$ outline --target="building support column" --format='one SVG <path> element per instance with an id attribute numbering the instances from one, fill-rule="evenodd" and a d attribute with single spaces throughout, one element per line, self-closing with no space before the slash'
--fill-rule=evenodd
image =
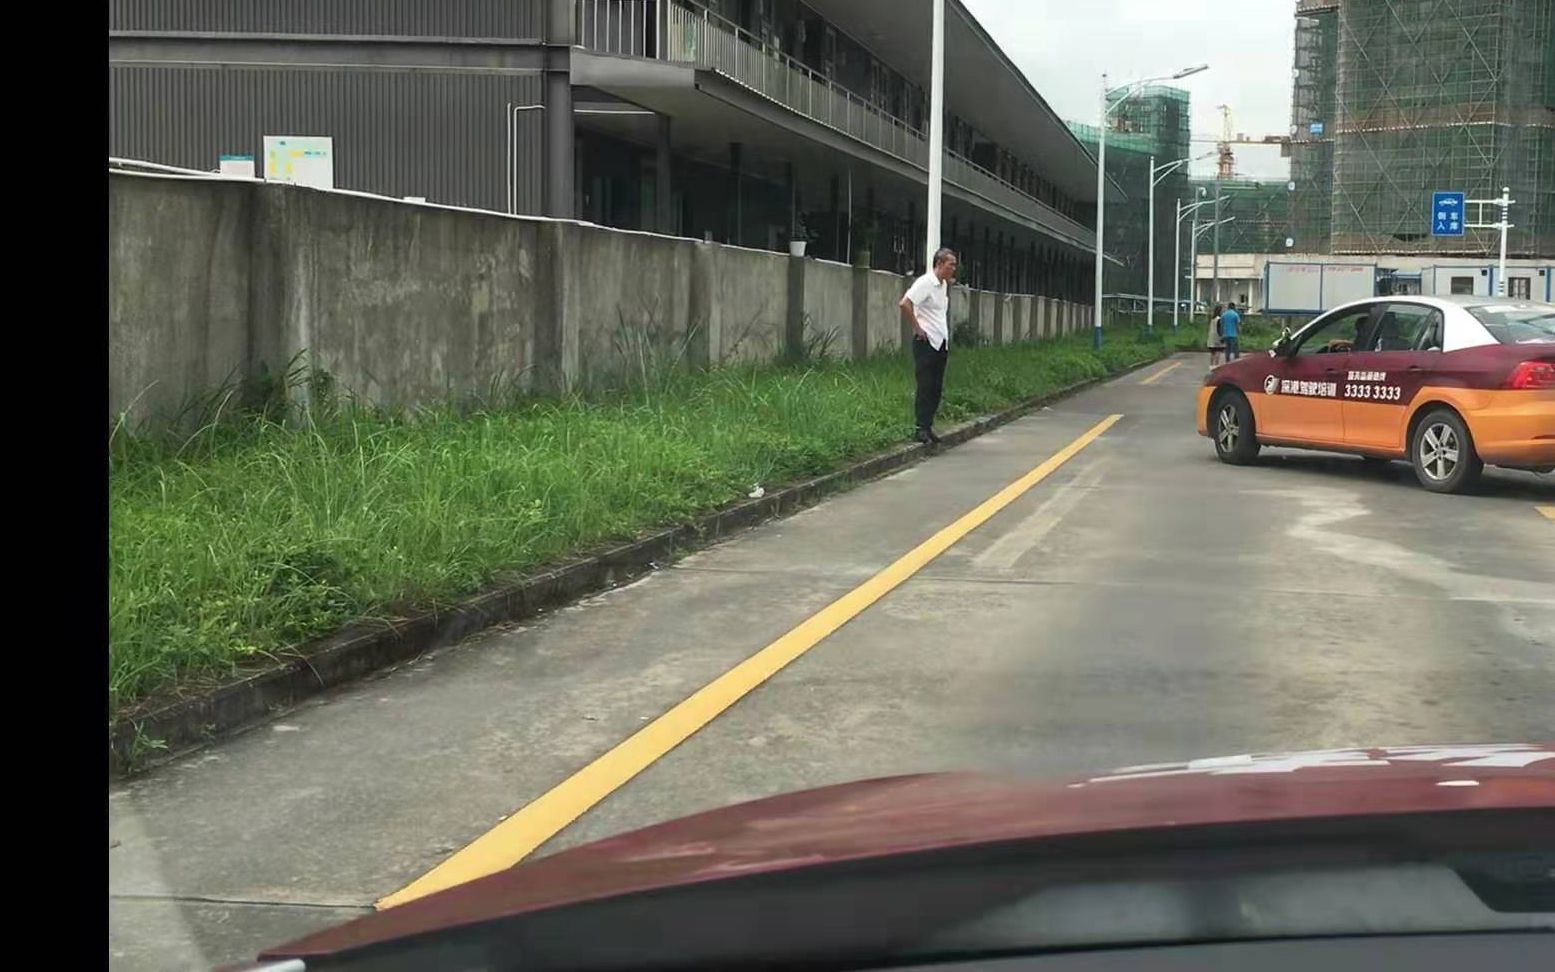
<path id="1" fill-rule="evenodd" d="M 659 115 L 656 151 L 655 191 L 656 229 L 660 234 L 675 235 L 676 231 L 672 201 L 672 122 L 668 115 Z"/>
<path id="2" fill-rule="evenodd" d="M 570 68 L 571 50 L 574 43 L 574 4 L 569 0 L 548 0 L 543 98 L 545 119 L 545 214 L 551 218 L 572 219 L 576 217 L 575 178 L 576 137 Z"/>
<path id="3" fill-rule="evenodd" d="M 730 188 L 727 211 L 733 223 L 728 232 L 728 242 L 734 245 L 742 245 L 743 237 L 743 221 L 741 181 L 742 177 L 741 173 L 743 154 L 743 146 L 739 143 L 730 143 Z"/>

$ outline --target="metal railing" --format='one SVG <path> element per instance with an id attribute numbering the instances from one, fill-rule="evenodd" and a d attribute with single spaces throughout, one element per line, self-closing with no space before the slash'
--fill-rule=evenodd
<path id="1" fill-rule="evenodd" d="M 659 57 L 657 38 L 659 31 L 659 3 L 655 0 L 578 0 L 577 39 L 580 46 L 598 52 L 641 57 Z"/>
<path id="2" fill-rule="evenodd" d="M 909 163 L 922 167 L 927 165 L 927 143 L 922 133 L 712 11 L 681 0 L 669 0 L 667 11 L 666 59 L 714 71 L 798 113 Z"/>
<path id="3" fill-rule="evenodd" d="M 928 169 L 928 144 L 926 134 L 779 50 L 761 38 L 692 0 L 579 0 L 579 45 L 605 53 L 662 59 L 714 71 L 780 105 L 920 169 Z M 1091 231 L 1051 206 L 955 152 L 947 151 L 946 179 L 952 183 L 1035 220 L 1053 230 L 1082 239 Z"/>

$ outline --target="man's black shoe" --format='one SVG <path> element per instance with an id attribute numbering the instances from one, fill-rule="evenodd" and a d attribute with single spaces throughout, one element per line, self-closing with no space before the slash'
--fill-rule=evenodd
<path id="1" fill-rule="evenodd" d="M 938 445 L 941 443 L 941 439 L 933 429 L 931 428 L 926 430 L 930 440 L 931 440 L 932 444 Z"/>
<path id="2" fill-rule="evenodd" d="M 933 435 L 932 431 L 925 429 L 918 429 L 914 437 L 916 441 L 922 444 L 931 446 L 937 443 L 938 439 Z"/>

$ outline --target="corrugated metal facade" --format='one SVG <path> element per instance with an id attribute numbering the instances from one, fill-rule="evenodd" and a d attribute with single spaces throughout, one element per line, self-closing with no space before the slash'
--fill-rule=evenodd
<path id="1" fill-rule="evenodd" d="M 499 211 L 509 209 L 509 158 L 512 162 L 517 213 L 543 212 L 544 111 L 514 111 L 515 139 L 510 153 L 508 106 L 539 106 L 544 82 L 538 75 L 494 75 L 325 69 L 110 66 L 110 154 L 203 170 L 216 170 L 220 155 L 252 155 L 263 172 L 262 140 L 265 135 L 333 136 L 336 187 Z M 399 2 L 384 2 L 385 8 L 410 6 Z"/>
<path id="2" fill-rule="evenodd" d="M 503 39 L 535 39 L 543 36 L 544 0 L 262 0 L 109 0 L 109 30 L 204 32 L 242 32 L 338 35 L 393 35 Z"/>

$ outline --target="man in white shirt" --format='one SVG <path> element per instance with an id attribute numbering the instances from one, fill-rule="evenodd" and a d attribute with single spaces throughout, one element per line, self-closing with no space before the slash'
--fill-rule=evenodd
<path id="1" fill-rule="evenodd" d="M 916 378 L 915 414 L 917 426 L 916 439 L 925 444 L 936 444 L 940 441 L 933 429 L 933 422 L 941 401 L 950 342 L 948 322 L 949 286 L 958 271 L 958 256 L 951 249 L 942 249 L 935 254 L 933 268 L 913 283 L 899 305 L 906 320 L 911 324 L 914 336 L 912 341 Z"/>

